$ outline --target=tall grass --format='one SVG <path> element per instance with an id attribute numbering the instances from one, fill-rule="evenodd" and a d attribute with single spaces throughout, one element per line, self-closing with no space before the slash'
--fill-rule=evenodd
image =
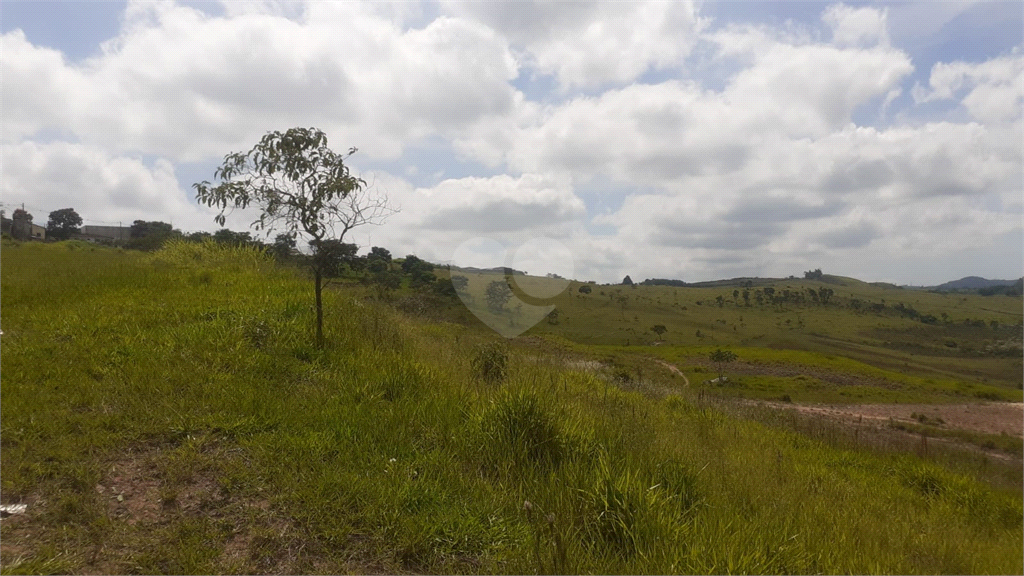
<path id="1" fill-rule="evenodd" d="M 456 325 L 424 324 L 350 289 L 326 291 L 327 347 L 312 346 L 312 287 L 256 253 L 210 245 L 170 246 L 152 255 L 28 244 L 2 247 L 3 347 L 0 357 L 0 486 L 3 502 L 29 502 L 26 521 L 3 521 L 0 557 L 5 572 L 424 572 L 779 573 L 784 572 L 1021 573 L 1022 497 L 908 455 L 838 448 L 676 397 L 660 400 L 609 386 L 593 374 L 565 369 L 559 362 L 531 362 L 537 351 L 510 347 L 502 382 L 483 383 L 470 351 L 489 337 Z"/>

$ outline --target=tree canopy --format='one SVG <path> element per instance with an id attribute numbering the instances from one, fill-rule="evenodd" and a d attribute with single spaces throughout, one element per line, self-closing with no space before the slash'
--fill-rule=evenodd
<path id="1" fill-rule="evenodd" d="M 26 240 L 30 238 L 31 234 L 31 227 L 33 216 L 22 208 L 17 208 L 12 215 L 12 235 L 15 239 Z"/>
<path id="2" fill-rule="evenodd" d="M 511 298 L 513 293 L 505 280 L 496 280 L 489 283 L 485 291 L 485 297 L 489 309 L 495 313 L 500 313 L 504 310 L 507 303 Z"/>
<path id="3" fill-rule="evenodd" d="M 323 324 L 322 291 L 324 277 L 336 264 L 335 251 L 340 247 L 326 241 L 336 241 L 340 246 L 347 232 L 358 226 L 379 222 L 395 211 L 388 205 L 386 197 L 368 190 L 364 180 L 352 174 L 345 162 L 357 149 L 352 147 L 343 155 L 329 149 L 326 134 L 319 129 L 298 127 L 283 131 L 268 132 L 250 151 L 229 153 L 214 174 L 219 184 L 203 181 L 193 185 L 198 202 L 220 210 L 214 220 L 223 226 L 228 213 L 236 209 L 256 208 L 259 215 L 250 225 L 258 231 L 273 231 L 307 239 L 314 253 L 310 261 L 314 276 L 316 308 L 316 343 L 323 346 Z"/>
<path id="4" fill-rule="evenodd" d="M 198 202 L 220 209 L 215 221 L 223 226 L 230 211 L 254 206 L 260 214 L 251 224 L 257 230 L 274 229 L 280 232 L 304 235 L 313 241 L 331 237 L 343 241 L 345 234 L 355 227 L 382 219 L 393 212 L 384 197 L 368 194 L 365 180 L 352 175 L 345 161 L 358 150 L 350 147 L 346 154 L 339 154 L 329 148 L 326 134 L 317 128 L 292 128 L 284 132 L 276 131 L 268 133 L 250 151 L 229 153 L 214 174 L 221 183 L 215 186 L 205 181 L 193 185 Z"/>
<path id="5" fill-rule="evenodd" d="M 65 209 L 56 210 L 49 213 L 49 219 L 46 228 L 47 236 L 53 238 L 60 240 L 66 240 L 70 238 L 72 234 L 79 233 L 83 220 L 77 212 L 72 208 L 63 208 Z"/>
<path id="6" fill-rule="evenodd" d="M 723 382 L 723 370 L 724 364 L 731 363 L 737 359 L 737 355 L 730 350 L 725 350 L 717 349 L 709 354 L 709 358 L 717 367 L 719 375 L 719 382 Z"/>

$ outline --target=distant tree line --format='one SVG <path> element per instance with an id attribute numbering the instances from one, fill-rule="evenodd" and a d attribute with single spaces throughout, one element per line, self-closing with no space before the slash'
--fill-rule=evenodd
<path id="1" fill-rule="evenodd" d="M 1024 278 L 1020 278 L 1013 285 L 994 286 L 979 288 L 977 291 L 980 295 L 985 296 L 1004 295 L 1009 296 L 1019 296 L 1024 295 Z"/>
<path id="2" fill-rule="evenodd" d="M 662 286 L 685 287 L 689 285 L 682 280 L 668 279 L 647 279 L 639 284 L 646 286 Z"/>
<path id="3" fill-rule="evenodd" d="M 133 221 L 129 228 L 127 241 L 123 242 L 123 248 L 146 251 L 158 250 L 169 240 L 175 239 L 191 242 L 211 241 L 226 245 L 255 247 L 271 253 L 278 261 L 299 264 L 309 264 L 315 258 L 327 278 L 353 277 L 376 287 L 380 295 L 385 295 L 406 283 L 413 289 L 432 287 L 437 294 L 455 296 L 458 289 L 465 290 L 468 281 L 463 275 L 439 282 L 434 265 L 413 255 L 409 255 L 398 264 L 387 249 L 373 246 L 367 255 L 360 257 L 358 245 L 331 239 L 319 241 L 316 247 L 310 246 L 310 255 L 298 250 L 295 234 L 278 234 L 272 242 L 266 242 L 246 231 L 241 232 L 223 228 L 215 232 L 183 232 L 164 221 Z M 51 212 L 47 228 L 48 237 L 64 240 L 79 232 L 83 220 L 71 207 Z M 19 208 L 11 221 L 30 223 L 33 217 Z M 510 273 L 523 273 L 509 269 Z"/>

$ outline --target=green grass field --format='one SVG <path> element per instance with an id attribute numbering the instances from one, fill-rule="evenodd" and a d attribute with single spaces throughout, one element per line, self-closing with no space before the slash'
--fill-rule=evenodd
<path id="1" fill-rule="evenodd" d="M 152 255 L 76 244 L 4 244 L 0 250 L 3 337 L 0 358 L 0 499 L 28 504 L 28 513 L 0 521 L 0 569 L 5 573 L 328 573 L 371 572 L 486 573 L 1022 573 L 1024 507 L 1020 486 L 995 482 L 995 465 L 966 472 L 916 456 L 841 445 L 780 427 L 731 416 L 688 395 L 656 396 L 611 385 L 597 373 L 566 365 L 576 355 L 640 363 L 640 353 L 682 363 L 692 371 L 706 349 L 731 345 L 745 362 L 773 361 L 884 377 L 912 389 L 974 383 L 1020 397 L 1002 357 L 981 357 L 941 379 L 939 361 L 929 357 L 909 371 L 812 347 L 815 338 L 828 337 L 903 354 L 864 330 L 917 328 L 913 324 L 858 316 L 804 313 L 804 329 L 782 329 L 773 319 L 795 318 L 798 312 L 695 305 L 716 294 L 655 288 L 623 289 L 631 298 L 625 309 L 595 288 L 591 295 L 566 294 L 559 324 L 540 323 L 530 333 L 543 337 L 506 342 L 452 306 L 448 313 L 463 323 L 438 321 L 371 298 L 369 289 L 348 284 L 326 293 L 326 348 L 312 347 L 312 282 L 251 249 L 175 243 Z M 1000 310 L 994 299 L 960 304 L 963 317 L 979 317 L 981 304 Z M 656 323 L 668 326 L 664 346 L 638 346 L 655 340 L 647 328 Z M 932 295 L 913 293 L 929 311 Z M 971 381 L 962 370 L 979 370 L 984 375 Z"/>
<path id="2" fill-rule="evenodd" d="M 771 286 L 777 293 L 832 289 L 834 293 L 827 305 L 806 298 L 801 302 L 763 303 L 732 296 L 745 290 L 741 285 L 710 288 L 589 285 L 592 293 L 580 294 L 578 281 L 553 299 L 537 300 L 527 295 L 555 291 L 562 281 L 516 275 L 517 294 L 525 304 L 554 304 L 559 312 L 555 321 L 539 321 L 525 334 L 559 337 L 590 350 L 620 355 L 627 352 L 677 362 L 691 380 L 709 379 L 691 369 L 705 368 L 707 353 L 716 348 L 733 349 L 742 363 L 753 364 L 769 374 L 749 374 L 723 393 L 762 399 L 787 394 L 808 402 L 946 402 L 980 400 L 1022 401 L 1022 342 L 1024 303 L 1020 297 L 967 295 L 881 287 L 851 279 L 825 276 L 827 282 L 795 279 L 760 284 L 751 291 Z M 826 385 L 808 388 L 809 375 L 772 376 L 770 365 L 798 366 L 817 373 Z M 484 302 L 483 286 L 503 276 L 496 273 L 469 274 L 469 292 L 472 302 Z M 499 316 L 477 305 L 473 310 L 490 322 L 515 321 L 530 325 L 536 319 L 509 311 Z M 668 330 L 660 336 L 651 329 L 660 324 Z M 849 375 L 861 376 L 864 384 L 851 383 Z M 920 321 L 930 315 L 935 323 Z"/>

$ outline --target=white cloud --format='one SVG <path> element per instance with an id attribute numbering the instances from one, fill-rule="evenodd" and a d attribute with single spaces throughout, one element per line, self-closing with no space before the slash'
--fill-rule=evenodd
<path id="1" fill-rule="evenodd" d="M 401 210 L 387 221 L 387 225 L 379 228 L 368 227 L 355 231 L 351 240 L 363 245 L 389 245 L 402 254 L 411 253 L 438 261 L 450 261 L 457 247 L 471 238 L 486 237 L 513 247 L 537 237 L 548 237 L 566 241 L 583 226 L 585 207 L 568 182 L 535 174 L 527 174 L 517 177 L 501 175 L 485 178 L 470 177 L 444 180 L 431 187 L 415 188 L 403 179 L 386 173 L 378 173 L 371 177 L 378 192 L 385 193 Z"/>
<path id="2" fill-rule="evenodd" d="M 175 176 L 172 164 L 164 159 L 158 159 L 148 166 L 138 158 L 114 156 L 97 147 L 59 142 L 44 144 L 24 142 L 0 145 L 0 155 L 3 159 L 3 173 L 0 179 L 0 193 L 7 202 L 22 203 L 48 211 L 72 207 L 89 223 L 121 221 L 126 226 L 136 219 L 170 221 L 176 227 L 188 230 L 212 228 L 212 215 L 192 202 L 188 193 L 181 188 Z M 34 213 L 36 222 L 45 223 L 48 213 Z"/>
<path id="3" fill-rule="evenodd" d="M 505 158 L 512 168 L 524 171 L 571 172 L 578 181 L 601 173 L 631 184 L 664 185 L 686 177 L 739 171 L 749 160 L 753 150 L 775 139 L 821 138 L 849 124 L 856 107 L 889 94 L 912 69 L 908 56 L 897 50 L 873 49 L 841 49 L 821 44 L 793 44 L 765 36 L 759 29 L 735 29 L 712 36 L 725 52 L 745 54 L 752 60 L 749 66 L 735 74 L 721 92 L 710 91 L 695 82 L 672 80 L 653 85 L 637 84 L 606 91 L 595 97 L 578 97 L 557 106 L 535 107 L 522 115 L 514 128 L 506 128 L 502 140 L 507 143 Z"/>
<path id="4" fill-rule="evenodd" d="M 888 46 L 889 42 L 887 21 L 888 17 L 888 9 L 877 9 L 868 7 L 860 8 L 854 8 L 841 4 L 829 6 L 822 14 L 822 20 L 832 28 L 833 43 L 840 46 L 859 46 L 868 47 L 878 45 Z"/>
<path id="5" fill-rule="evenodd" d="M 69 95 L 80 88 L 80 76 L 68 66 L 62 53 L 55 49 L 37 47 L 28 42 L 23 32 L 17 29 L 0 36 L 0 77 L 3 81 L 0 85 L 0 96 L 3 104 L 2 117 L 3 128 L 0 132 L 4 142 L 16 142 L 41 130 L 67 130 L 71 120 L 68 103 L 62 100 L 59 96 Z"/>
<path id="6" fill-rule="evenodd" d="M 433 134 L 452 135 L 483 116 L 506 113 L 513 105 L 515 91 L 508 82 L 518 74 L 515 61 L 501 39 L 488 28 L 466 20 L 440 17 L 422 28 L 405 30 L 374 12 L 372 5 L 313 2 L 299 21 L 263 11 L 260 5 L 249 5 L 232 17 L 211 17 L 199 11 L 170 3 L 129 3 L 121 35 L 103 44 L 102 54 L 79 65 L 68 64 L 57 52 L 30 46 L 19 30 L 3 35 L 5 109 L 19 112 L 20 121 L 5 130 L 5 137 L 15 139 L 51 129 L 69 131 L 79 139 L 119 151 L 155 153 L 183 161 L 214 157 L 248 146 L 266 131 L 311 124 L 325 129 L 336 143 L 358 146 L 372 157 L 397 157 L 406 145 Z"/>
<path id="7" fill-rule="evenodd" d="M 651 69 L 677 69 L 691 51 L 699 32 L 705 25 L 691 1 L 680 2 L 519 2 L 515 3 L 447 2 L 444 7 L 451 13 L 473 17 L 501 32 L 521 51 L 523 63 L 536 73 L 553 75 L 563 90 L 595 88 L 603 85 L 630 83 Z"/>
<path id="8" fill-rule="evenodd" d="M 248 149 L 265 131 L 312 125 L 326 130 L 334 149 L 361 148 L 352 161 L 380 168 L 369 180 L 403 209 L 383 226 L 360 228 L 345 240 L 444 261 L 469 237 L 489 236 L 512 247 L 533 237 L 550 236 L 570 248 L 578 277 L 617 282 L 622 276 L 700 279 L 749 274 L 789 274 L 833 262 L 871 280 L 895 258 L 927 263 L 935 281 L 944 281 L 942 250 L 952 259 L 987 250 L 997 252 L 1021 233 L 1023 61 L 1019 50 L 982 62 L 941 62 L 932 67 L 928 84 L 911 90 L 916 103 L 943 101 L 962 107 L 952 114 L 919 105 L 911 122 L 902 97 L 919 56 L 902 44 L 909 7 L 810 6 L 812 24 L 753 25 L 708 22 L 691 3 L 447 3 L 439 6 L 406 3 L 292 2 L 225 2 L 222 17 L 169 2 L 130 2 L 121 29 L 95 57 L 72 63 L 56 50 L 32 45 L 18 29 L 0 36 L 2 87 L 2 190 L 5 200 L 36 201 L 49 210 L 73 205 L 88 220 L 160 219 L 186 229 L 211 229 L 212 217 L 174 177 L 183 160 L 205 167 L 230 151 Z M 950 26 L 957 11 L 943 6 L 935 20 Z M 514 86 L 521 75 L 535 76 L 523 93 Z M 228 225 L 245 229 L 244 214 L 236 214 Z M 878 118 L 875 126 L 857 125 L 864 118 Z M 934 22 L 913 34 L 934 33 Z"/>
<path id="9" fill-rule="evenodd" d="M 958 62 L 947 63 L 939 62 L 933 66 L 929 81 L 930 90 L 916 85 L 913 94 L 916 102 L 956 99 L 957 95 L 966 92 L 960 101 L 974 118 L 987 123 L 998 123 L 1020 119 L 1024 105 L 1024 58 L 1016 49 L 1013 54 L 977 63 Z"/>
<path id="10" fill-rule="evenodd" d="M 445 231 L 466 230 L 478 233 L 520 231 L 542 228 L 578 218 L 585 212 L 583 202 L 573 194 L 571 187 L 565 182 L 556 182 L 535 174 L 527 174 L 517 178 L 501 175 L 488 178 L 466 178 L 444 181 L 432 188 L 418 190 L 430 207 L 424 212 L 422 226 Z"/>

